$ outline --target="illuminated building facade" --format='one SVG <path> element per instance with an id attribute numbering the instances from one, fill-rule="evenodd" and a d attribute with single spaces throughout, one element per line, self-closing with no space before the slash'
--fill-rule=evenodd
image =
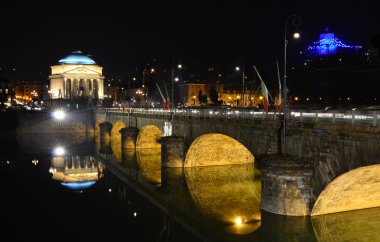
<path id="1" fill-rule="evenodd" d="M 96 64 L 94 60 L 84 54 L 80 51 L 74 51 L 68 56 L 60 60 L 58 65 L 51 66 L 52 72 L 49 77 L 50 81 L 50 99 L 56 99 L 60 98 L 65 99 L 103 99 L 104 95 L 104 87 L 103 83 L 104 77 L 101 72 L 103 68 Z"/>

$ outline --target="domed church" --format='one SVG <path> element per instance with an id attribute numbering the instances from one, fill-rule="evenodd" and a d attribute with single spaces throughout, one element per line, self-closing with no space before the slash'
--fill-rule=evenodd
<path id="1" fill-rule="evenodd" d="M 59 61 L 57 65 L 51 66 L 52 72 L 49 77 L 50 81 L 50 95 L 51 99 L 56 99 L 60 98 L 65 99 L 103 99 L 104 93 L 104 88 L 102 71 L 103 67 L 97 65 L 95 61 L 81 52 L 82 51 L 75 51 Z"/>

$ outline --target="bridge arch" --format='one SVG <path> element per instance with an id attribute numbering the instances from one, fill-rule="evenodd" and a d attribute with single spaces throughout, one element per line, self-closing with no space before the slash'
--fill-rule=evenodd
<path id="1" fill-rule="evenodd" d="M 236 140 L 226 135 L 217 133 L 209 133 L 201 136 L 194 140 L 189 149 L 187 153 L 184 165 L 186 167 L 206 166 L 221 165 L 241 164 L 245 164 L 254 162 L 254 158 L 250 151 L 246 147 Z"/>
<path id="2" fill-rule="evenodd" d="M 125 128 L 125 125 L 122 120 L 116 120 L 113 124 L 111 132 L 111 145 L 112 151 L 116 159 L 116 160 L 120 161 L 122 160 L 121 149 L 121 134 L 119 131 L 123 128 Z"/>
<path id="3" fill-rule="evenodd" d="M 136 142 L 136 148 L 161 148 L 161 144 L 159 142 L 161 138 L 163 135 L 163 133 L 157 126 L 153 125 L 146 125 L 140 129 Z"/>
<path id="4" fill-rule="evenodd" d="M 100 127 L 99 125 L 105 121 L 103 117 L 101 117 L 96 120 L 95 129 L 95 133 L 98 134 L 100 133 Z"/>
<path id="5" fill-rule="evenodd" d="M 244 164 L 240 165 L 211 166 L 205 167 L 191 167 L 184 169 L 187 186 L 192 199 L 201 213 L 212 221 L 216 221 L 225 225 L 224 230 L 234 234 L 247 234 L 256 230 L 261 224 L 261 175 L 259 170 L 254 168 L 253 164 Z"/>
<path id="6" fill-rule="evenodd" d="M 380 205 L 380 164 L 374 165 L 362 167 L 352 170 L 339 176 L 326 186 L 319 196 L 312 210 L 311 216 L 334 213 L 368 208 L 379 207 Z"/>

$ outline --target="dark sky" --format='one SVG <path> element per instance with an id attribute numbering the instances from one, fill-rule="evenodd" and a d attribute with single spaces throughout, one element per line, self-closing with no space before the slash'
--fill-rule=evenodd
<path id="1" fill-rule="evenodd" d="M 219 64 L 232 65 L 243 59 L 247 65 L 263 63 L 277 59 L 282 59 L 284 34 L 284 19 L 291 14 L 298 14 L 302 20 L 300 28 L 302 39 L 293 44 L 295 49 L 303 47 L 311 41 L 317 40 L 319 34 L 327 26 L 348 44 L 357 44 L 370 45 L 370 37 L 375 31 L 380 29 L 379 8 L 374 1 L 365 0 L 359 1 L 255 1 L 251 0 L 241 1 L 137 1 L 127 1 L 118 2 L 104 1 L 100 4 L 93 2 L 84 2 L 52 1 L 47 4 L 31 1 L 27 4 L 15 3 L 1 7 L 0 22 L 0 76 L 15 68 L 10 77 L 25 80 L 33 80 L 46 79 L 50 71 L 50 67 L 72 51 L 79 50 L 92 55 L 96 62 L 104 67 L 105 76 L 117 76 L 132 69 L 150 57 L 156 57 L 161 66 L 170 65 L 173 55 L 180 56 L 184 63 L 189 62 L 200 61 L 205 64 L 215 65 Z"/>

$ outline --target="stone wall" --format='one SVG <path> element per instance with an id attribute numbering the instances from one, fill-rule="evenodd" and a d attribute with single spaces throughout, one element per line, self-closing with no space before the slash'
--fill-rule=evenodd
<path id="1" fill-rule="evenodd" d="M 94 120 L 94 113 L 90 110 L 74 110 L 72 111 L 67 111 L 65 114 L 65 118 L 61 120 L 56 120 L 52 115 L 52 113 L 43 111 L 37 111 L 19 112 L 17 113 L 18 119 L 18 125 L 16 130 L 18 134 L 26 134 L 49 133 L 93 133 L 95 125 Z"/>
<path id="2" fill-rule="evenodd" d="M 287 150 L 290 155 L 301 158 L 307 158 L 312 162 L 313 172 L 313 200 L 315 200 L 326 185 L 338 176 L 346 172 L 359 167 L 380 163 L 380 126 L 375 126 L 352 124 L 309 123 L 291 122 L 288 127 L 287 142 Z"/>

